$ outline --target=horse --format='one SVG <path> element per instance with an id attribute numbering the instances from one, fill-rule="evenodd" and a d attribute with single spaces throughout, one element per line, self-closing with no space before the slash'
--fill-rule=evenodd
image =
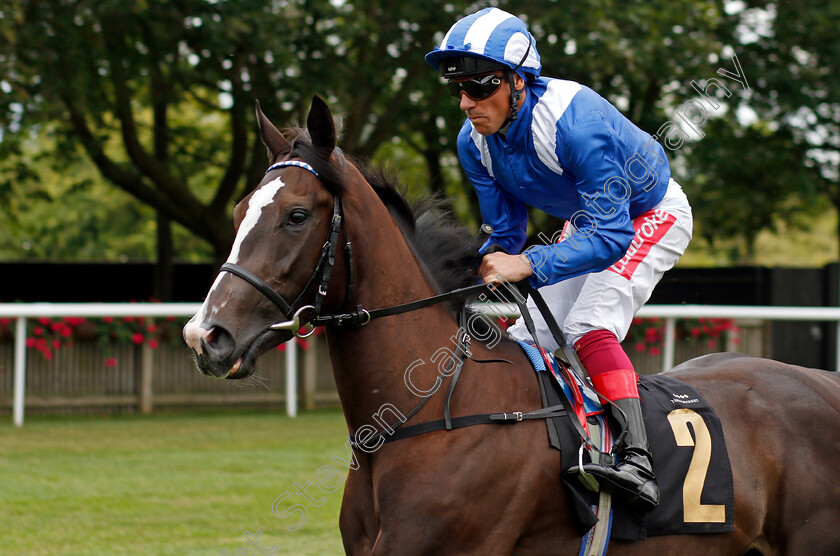
<path id="1" fill-rule="evenodd" d="M 561 452 L 548 446 L 544 421 L 523 421 L 510 426 L 482 425 L 431 432 L 391 442 L 379 442 L 406 418 L 408 425 L 439 420 L 449 405 L 454 416 L 513 410 L 528 412 L 542 407 L 537 378 L 520 345 L 506 338 L 472 338 L 467 356 L 456 357 L 460 325 L 455 300 L 386 315 L 373 314 L 377 309 L 403 306 L 470 283 L 475 239 L 459 239 L 452 229 L 425 234 L 437 226 L 431 217 L 416 218 L 388 175 L 347 158 L 336 146 L 336 127 L 328 105 L 316 95 L 303 128 L 277 129 L 256 105 L 258 128 L 272 164 L 258 186 L 234 208 L 236 235 L 230 255 L 200 309 L 183 330 L 200 372 L 213 377 L 237 380 L 251 375 L 260 354 L 322 322 L 339 397 L 351 440 L 353 465 L 346 478 L 339 521 L 344 550 L 351 555 L 512 555 L 579 554 L 580 533 L 570 516 L 568 494 L 561 481 Z M 650 537 L 639 541 L 611 541 L 610 555 L 707 554 L 711 555 L 840 554 L 840 482 L 832 480 L 840 451 L 840 378 L 834 373 L 733 354 L 714 354 L 682 363 L 669 374 L 694 386 L 719 413 L 730 457 L 734 487 L 733 531 L 726 533 Z M 462 363 L 458 388 L 444 392 L 455 375 L 443 359 Z"/>

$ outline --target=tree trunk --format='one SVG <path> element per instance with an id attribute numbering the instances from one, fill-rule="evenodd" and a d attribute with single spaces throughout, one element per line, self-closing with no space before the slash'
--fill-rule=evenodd
<path id="1" fill-rule="evenodd" d="M 161 212 L 157 212 L 156 262 L 154 272 L 154 279 L 153 294 L 154 298 L 160 301 L 167 302 L 172 300 L 173 272 L 173 260 L 174 256 L 172 230 L 171 220 Z"/>
<path id="2" fill-rule="evenodd" d="M 422 152 L 427 164 L 429 175 L 429 182 L 432 194 L 446 199 L 445 181 L 440 160 L 440 152 L 436 150 L 427 149 Z"/>

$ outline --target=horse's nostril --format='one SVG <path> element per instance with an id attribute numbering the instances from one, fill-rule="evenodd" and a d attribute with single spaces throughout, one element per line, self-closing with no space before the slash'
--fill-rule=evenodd
<path id="1" fill-rule="evenodd" d="M 217 326 L 211 326 L 207 329 L 194 321 L 190 321 L 184 328 L 183 335 L 186 343 L 197 355 L 206 357 L 212 360 L 219 361 L 223 361 L 232 355 L 236 345 L 232 335 L 223 327 Z"/>
<path id="2" fill-rule="evenodd" d="M 216 326 L 207 333 L 207 334 L 203 339 L 207 345 L 212 346 L 214 345 L 217 335 L 218 335 Z"/>
<path id="3" fill-rule="evenodd" d="M 202 338 L 201 342 L 203 350 L 212 358 L 216 360 L 224 360 L 232 354 L 235 348 L 235 343 L 231 334 L 223 328 L 217 326 L 210 329 L 206 335 Z"/>

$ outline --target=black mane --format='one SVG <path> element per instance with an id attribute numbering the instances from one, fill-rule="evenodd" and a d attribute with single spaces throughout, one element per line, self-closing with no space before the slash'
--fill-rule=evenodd
<path id="1" fill-rule="evenodd" d="M 402 187 L 393 175 L 362 165 L 356 165 L 400 227 L 419 260 L 426 268 L 440 290 L 445 292 L 475 284 L 478 278 L 476 270 L 480 259 L 478 250 L 482 242 L 465 226 L 458 223 L 442 199 L 433 197 L 425 199 L 411 206 L 401 191 Z"/>

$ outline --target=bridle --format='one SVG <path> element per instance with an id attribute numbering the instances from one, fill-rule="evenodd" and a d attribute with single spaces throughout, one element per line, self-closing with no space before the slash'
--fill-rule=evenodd
<path id="1" fill-rule="evenodd" d="M 315 322 L 321 311 L 336 258 L 339 236 L 342 228 L 343 216 L 343 206 L 340 196 L 335 194 L 333 212 L 326 241 L 322 248 L 320 257 L 307 283 L 293 302 L 289 303 L 260 277 L 238 265 L 228 262 L 221 266 L 220 272 L 228 272 L 246 281 L 274 304 L 282 313 L 287 320 L 270 325 L 268 329 L 279 330 L 289 330 L 299 337 L 306 337 L 312 334 L 316 326 Z M 345 226 L 346 243 L 344 247 L 347 271 L 346 298 L 350 298 L 352 294 L 353 280 L 352 250 L 350 241 L 347 239 Z M 316 170 L 306 162 L 295 160 L 288 160 L 273 164 L 266 170 L 266 174 L 274 170 L 292 166 L 307 170 L 317 177 L 320 177 Z M 313 305 L 302 305 L 302 298 L 311 287 L 320 274 L 321 279 Z M 301 324 L 302 313 L 312 310 L 315 318 Z"/>
<path id="2" fill-rule="evenodd" d="M 333 213 L 326 242 L 322 248 L 320 257 L 306 285 L 295 300 L 290 304 L 263 280 L 253 273 L 233 263 L 226 263 L 221 266 L 220 272 L 229 272 L 244 280 L 259 291 L 281 311 L 286 320 L 267 327 L 273 330 L 289 330 L 296 336 L 302 338 L 311 335 L 317 326 L 340 326 L 344 325 L 363 326 L 376 318 L 404 313 L 444 302 L 491 291 L 493 287 L 491 283 L 479 284 L 458 289 L 442 294 L 395 306 L 371 310 L 364 309 L 360 305 L 353 312 L 340 314 L 320 315 L 336 258 L 340 232 L 344 223 L 346 242 L 344 248 L 347 277 L 345 300 L 352 299 L 354 276 L 351 243 L 347 237 L 341 197 L 335 194 Z M 272 164 L 266 172 L 285 167 L 294 166 L 308 171 L 320 179 L 319 173 L 307 163 L 299 160 L 289 160 Z M 302 299 L 320 274 L 321 281 L 312 305 L 302 305 Z M 305 320 L 302 315 L 311 310 L 314 316 L 309 320 Z"/>

